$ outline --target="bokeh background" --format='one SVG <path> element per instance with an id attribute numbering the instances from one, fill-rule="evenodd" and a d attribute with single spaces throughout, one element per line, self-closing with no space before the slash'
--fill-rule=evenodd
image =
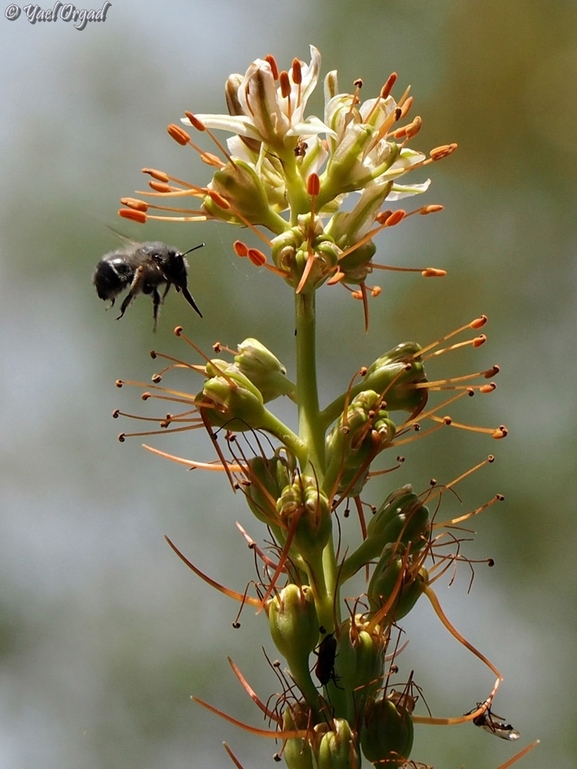
<path id="1" fill-rule="evenodd" d="M 240 630 L 231 629 L 237 607 L 196 579 L 165 545 L 167 533 L 197 565 L 239 591 L 253 575 L 252 559 L 233 525 L 238 519 L 258 538 L 260 529 L 221 478 L 194 473 L 142 451 L 139 438 L 120 445 L 112 409 L 142 410 L 137 393 L 113 387 L 117 377 L 147 380 L 158 367 L 147 356 L 152 347 L 180 356 L 189 352 L 170 332 L 180 322 L 206 350 L 215 339 L 233 345 L 249 335 L 257 336 L 293 368 L 289 294 L 274 278 L 233 258 L 229 243 L 237 233 L 214 225 L 131 226 L 116 219 L 119 198 L 145 185 L 139 168 L 152 165 L 204 184 L 209 177 L 192 153 L 171 142 L 164 129 L 185 111 L 223 112 L 223 83 L 229 72 L 244 71 L 253 58 L 272 52 L 285 68 L 295 56 L 307 60 L 309 42 L 322 49 L 324 73 L 338 67 L 342 87 L 363 76 L 365 97 L 376 93 L 392 69 L 401 76 L 396 94 L 410 83 L 425 127 L 412 145 L 423 150 L 456 140 L 460 151 L 429 171 L 434 182 L 424 201 L 445 204 L 442 215 L 410 220 L 379 241 L 382 262 L 443 266 L 450 274 L 440 282 L 404 275 L 382 276 L 383 294 L 372 305 L 371 334 L 364 336 L 359 305 L 338 289 L 323 292 L 320 323 L 321 379 L 328 395 L 337 393 L 356 368 L 404 339 L 427 342 L 484 312 L 490 317 L 488 344 L 475 353 L 453 354 L 437 371 L 465 372 L 501 363 L 497 392 L 466 403 L 469 422 L 510 427 L 507 441 L 450 431 L 407 448 L 405 467 L 373 493 L 373 502 L 393 484 L 411 482 L 421 491 L 432 476 L 444 484 L 492 451 L 498 459 L 442 499 L 447 514 L 461 514 L 502 491 L 507 500 L 474 521 L 477 537 L 465 550 L 472 558 L 495 557 L 495 569 L 478 566 L 470 594 L 465 570 L 451 587 L 437 586 L 450 619 L 502 670 L 506 678 L 494 709 L 522 732 L 521 746 L 539 737 L 542 742 L 519 766 L 569 769 L 577 764 L 574 706 L 576 687 L 575 549 L 576 445 L 576 334 L 577 8 L 574 2 L 528 3 L 523 0 L 315 0 L 198 0 L 194 2 L 114 0 L 105 21 L 78 32 L 71 23 L 0 19 L 0 138 L 3 178 L 0 187 L 1 448 L 0 589 L 0 769 L 175 769 L 230 766 L 220 742 L 227 739 L 246 768 L 271 766 L 274 743 L 249 737 L 189 702 L 191 692 L 260 727 L 261 720 L 225 662 L 230 654 L 264 698 L 277 689 L 260 648 L 275 656 L 261 618 L 244 611 Z M 206 317 L 202 323 L 176 294 L 170 296 L 153 337 L 150 302 L 142 297 L 118 324 L 96 296 L 90 281 L 95 262 L 116 243 L 106 224 L 141 239 L 162 239 L 187 249 L 203 239 L 208 246 L 190 259 L 193 292 Z M 459 715 L 485 697 L 492 676 L 450 637 L 423 600 L 406 624 L 411 641 L 401 660 L 406 673 L 412 669 L 436 715 Z M 515 747 L 469 725 L 419 728 L 413 757 L 441 769 L 494 769 L 514 754 Z M 190 434 L 154 445 L 201 460 L 213 458 L 205 436 Z M 320 92 L 310 111 L 321 110 Z"/>

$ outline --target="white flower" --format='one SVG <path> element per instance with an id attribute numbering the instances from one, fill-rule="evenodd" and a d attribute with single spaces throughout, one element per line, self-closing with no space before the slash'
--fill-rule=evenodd
<path id="1" fill-rule="evenodd" d="M 226 84 L 227 102 L 230 115 L 199 114 L 195 116 L 208 128 L 223 129 L 250 140 L 261 142 L 275 149 L 293 148 L 299 137 L 333 133 L 318 117 L 305 118 L 304 114 L 307 102 L 318 81 L 321 59 L 320 52 L 311 44 L 311 61 L 309 65 L 295 61 L 289 71 L 278 73 L 275 66 L 268 59 L 257 59 L 249 67 L 244 76 L 236 74 L 230 76 Z M 190 125 L 188 118 L 183 118 L 182 122 Z"/>

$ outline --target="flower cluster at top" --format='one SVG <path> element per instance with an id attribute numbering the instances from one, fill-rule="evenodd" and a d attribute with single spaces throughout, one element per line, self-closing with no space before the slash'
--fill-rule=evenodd
<path id="1" fill-rule="evenodd" d="M 183 124 L 212 136 L 222 158 L 197 147 L 188 131 L 177 125 L 169 125 L 168 132 L 179 144 L 193 146 L 205 163 L 215 168 L 211 182 L 203 188 L 155 169 L 142 169 L 152 178 L 150 191 L 141 193 L 159 201 L 151 203 L 135 198 L 124 198 L 120 215 L 141 223 L 153 218 L 185 222 L 213 219 L 250 227 L 266 244 L 273 262 L 261 251 L 237 241 L 236 253 L 279 273 L 294 288 L 303 293 L 313 291 L 325 282 L 359 285 L 358 299 L 364 295 L 366 277 L 378 266 L 371 261 L 375 253 L 374 236 L 384 228 L 394 226 L 409 214 L 402 209 L 390 210 L 387 204 L 427 191 L 430 179 L 412 184 L 400 184 L 400 178 L 454 152 L 455 143 L 433 149 L 428 156 L 409 148 L 407 143 L 420 132 L 421 117 L 408 118 L 413 101 L 408 88 L 397 102 L 392 95 L 396 74 L 390 76 L 377 97 L 361 102 L 362 81 L 356 80 L 353 94 L 339 91 L 336 71 L 329 72 L 324 81 L 325 106 L 323 119 L 305 115 L 306 104 L 319 79 L 320 53 L 311 45 L 311 64 L 294 59 L 289 71 L 280 71 L 272 55 L 252 62 L 245 75 L 235 74 L 228 78 L 225 91 L 229 115 L 193 114 L 187 111 Z M 232 133 L 225 148 L 213 135 L 210 129 L 222 129 Z M 428 205 L 408 213 L 426 214 L 440 210 L 442 206 Z M 445 275 L 444 270 L 417 268 L 427 276 Z M 181 207 L 191 197 L 201 202 L 198 209 Z M 355 202 L 342 211 L 344 199 L 355 192 Z"/>

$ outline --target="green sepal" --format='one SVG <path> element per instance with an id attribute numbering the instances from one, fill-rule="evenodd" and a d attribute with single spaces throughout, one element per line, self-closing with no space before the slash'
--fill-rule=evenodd
<path id="1" fill-rule="evenodd" d="M 364 627 L 368 624 L 359 617 L 348 618 L 341 624 L 338 640 L 337 654 L 336 658 L 338 666 L 339 685 L 347 692 L 355 693 L 349 707 L 351 717 L 356 712 L 362 712 L 366 700 L 376 696 L 381 687 L 388 635 L 378 626 L 369 633 Z"/>
<path id="2" fill-rule="evenodd" d="M 255 517 L 264 524 L 277 528 L 279 524 L 279 519 L 276 507 L 276 502 L 282 491 L 291 482 L 296 465 L 295 458 L 289 453 L 283 450 L 277 450 L 273 456 L 269 458 L 258 455 L 248 460 L 248 476 L 251 482 L 242 486 L 248 504 Z"/>
<path id="3" fill-rule="evenodd" d="M 231 204 L 231 208 L 221 208 L 210 195 L 204 196 L 203 207 L 212 217 L 244 226 L 247 220 L 252 224 L 265 226 L 273 232 L 278 233 L 283 232 L 287 225 L 285 220 L 271 208 L 266 190 L 256 169 L 250 164 L 235 158 L 234 163 L 230 162 L 223 168 L 214 173 L 210 186 L 212 191 L 217 193 Z M 239 217 L 236 212 L 241 213 Z"/>
<path id="4" fill-rule="evenodd" d="M 328 435 L 326 441 L 326 453 L 328 464 L 324 484 L 325 489 L 333 489 L 336 483 L 336 491 L 351 497 L 358 496 L 366 482 L 371 462 L 381 451 L 393 442 L 396 432 L 396 426 L 385 409 L 381 408 L 381 399 L 374 390 L 364 390 L 356 395 L 347 409 L 346 420 L 342 415 Z"/>
<path id="5" fill-rule="evenodd" d="M 287 395 L 294 399 L 295 391 L 295 385 L 286 376 L 286 369 L 279 359 L 255 338 L 248 338 L 238 345 L 238 354 L 233 358 L 239 370 L 259 389 L 265 403 L 282 395 Z"/>
<path id="6" fill-rule="evenodd" d="M 408 614 L 413 608 L 428 584 L 428 571 L 423 567 L 419 568 L 415 575 L 408 569 L 404 558 L 400 554 L 391 555 L 397 546 L 391 545 L 386 548 L 381 559 L 375 568 L 367 590 L 368 599 L 373 613 L 377 612 L 384 606 L 388 604 L 395 590 L 396 594 L 387 612 L 386 618 L 380 621 L 397 622 Z"/>
<path id="7" fill-rule="evenodd" d="M 279 594 L 268 601 L 266 607 L 271 635 L 277 649 L 285 658 L 289 666 L 291 674 L 303 695 L 312 703 L 316 704 L 317 692 L 310 675 L 309 666 L 309 657 L 317 644 L 319 633 L 319 621 L 316 610 L 313 591 L 310 586 L 299 586 L 289 583 Z"/>
<path id="8" fill-rule="evenodd" d="M 380 557 L 388 543 L 405 544 L 411 542 L 411 553 L 418 552 L 426 543 L 429 531 L 429 510 L 413 492 L 411 485 L 405 485 L 394 491 L 389 495 L 368 523 L 366 540 L 344 561 L 340 570 L 340 580 L 342 584 L 368 563 Z"/>
<path id="9" fill-rule="evenodd" d="M 400 705 L 396 705 L 386 697 L 367 703 L 363 718 L 363 728 L 361 734 L 361 747 L 366 758 L 372 763 L 378 766 L 394 767 L 403 766 L 408 759 L 413 745 L 414 730 L 411 716 L 407 709 Z"/>
<path id="10" fill-rule="evenodd" d="M 379 394 L 387 411 L 408 411 L 414 417 L 427 405 L 428 389 L 415 386 L 427 381 L 422 361 L 419 356 L 420 347 L 416 342 L 402 343 L 381 356 L 369 366 L 363 380 L 338 397 L 321 412 L 321 418 L 327 426 L 337 419 L 341 413 L 347 400 L 353 399 L 363 391 L 372 390 Z"/>
<path id="11" fill-rule="evenodd" d="M 286 740 L 283 752 L 283 757 L 288 769 L 318 769 L 311 744 L 311 738 L 305 738 L 292 737 Z M 310 729 L 311 710 L 307 703 L 302 701 L 294 703 L 290 703 L 283 712 L 283 731 L 306 731 Z"/>
<path id="12" fill-rule="evenodd" d="M 292 534 L 292 548 L 312 569 L 319 565 L 322 552 L 330 539 L 332 531 L 332 523 L 328 499 L 318 488 L 316 479 L 303 475 L 284 489 L 277 503 L 277 510 L 283 522 Z"/>
<path id="13" fill-rule="evenodd" d="M 327 731 L 321 737 L 317 752 L 317 763 L 318 769 L 358 769 L 361 764 L 357 741 L 348 721 L 342 718 L 333 718 L 329 725 L 323 724 L 316 728 L 320 731 L 320 727 L 327 727 Z"/>

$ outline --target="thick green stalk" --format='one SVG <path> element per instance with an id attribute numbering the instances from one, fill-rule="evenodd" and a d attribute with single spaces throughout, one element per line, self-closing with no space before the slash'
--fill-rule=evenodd
<path id="1" fill-rule="evenodd" d="M 323 426 L 319 417 L 320 412 L 318 393 L 316 351 L 316 326 L 315 293 L 306 294 L 295 294 L 297 391 L 297 402 L 299 426 L 299 437 L 308 448 L 308 459 L 307 466 L 301 468 L 303 472 L 309 473 L 317 478 L 320 487 L 325 469 L 325 438 Z"/>
<path id="2" fill-rule="evenodd" d="M 315 292 L 308 294 L 295 294 L 297 381 L 297 401 L 299 425 L 299 437 L 308 449 L 308 458 L 307 465 L 302 467 L 303 472 L 315 477 L 321 489 L 325 471 L 325 429 L 320 416 L 317 377 Z M 334 549 L 331 541 L 324 550 L 322 560 L 316 564 L 308 564 L 311 574 L 319 618 L 327 631 L 333 630 L 337 570 Z"/>

